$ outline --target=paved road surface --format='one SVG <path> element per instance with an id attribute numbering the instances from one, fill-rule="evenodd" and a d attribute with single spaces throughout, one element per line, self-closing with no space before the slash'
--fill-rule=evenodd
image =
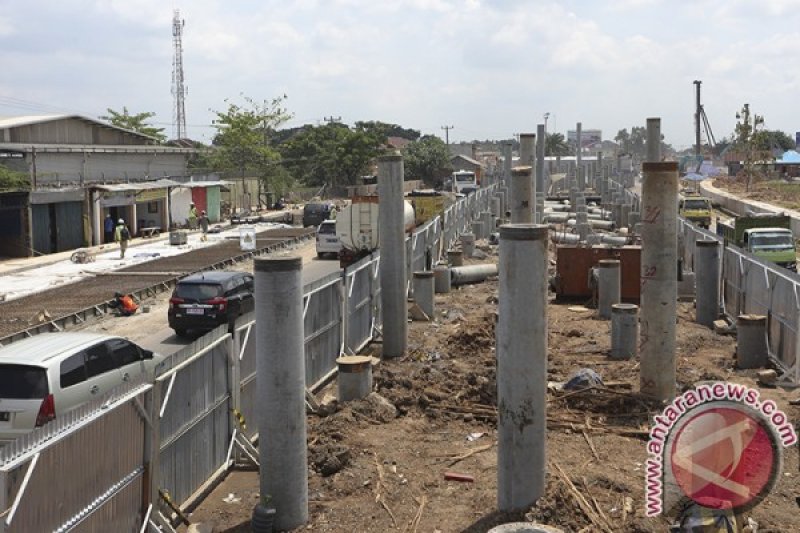
<path id="1" fill-rule="evenodd" d="M 154 332 L 153 334 L 137 342 L 143 347 L 157 352 L 166 355 L 173 353 L 190 343 L 196 338 L 196 336 L 182 337 L 177 337 L 172 329 L 167 326 L 166 316 L 164 317 L 163 327 Z M 304 261 L 303 270 L 303 283 L 306 284 L 326 276 L 333 272 L 339 271 L 339 264 L 337 260 L 322 260 L 310 258 Z"/>

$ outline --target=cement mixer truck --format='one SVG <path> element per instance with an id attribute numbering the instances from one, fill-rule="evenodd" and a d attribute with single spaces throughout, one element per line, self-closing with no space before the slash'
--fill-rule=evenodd
<path id="1" fill-rule="evenodd" d="M 355 262 L 368 255 L 379 247 L 380 241 L 378 227 L 378 211 L 379 205 L 377 196 L 362 196 L 352 198 L 350 204 L 339 212 L 336 217 L 336 233 L 342 246 L 339 254 L 340 266 L 343 268 Z M 404 229 L 406 233 L 413 231 L 415 224 L 415 212 L 410 202 L 404 200 Z"/>

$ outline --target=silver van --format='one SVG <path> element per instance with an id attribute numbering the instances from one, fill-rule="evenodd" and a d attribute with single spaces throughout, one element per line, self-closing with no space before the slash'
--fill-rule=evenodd
<path id="1" fill-rule="evenodd" d="M 143 374 L 152 379 L 163 357 L 120 337 L 84 332 L 42 333 L 0 348 L 0 446 L 113 389 L 118 386 Z"/>

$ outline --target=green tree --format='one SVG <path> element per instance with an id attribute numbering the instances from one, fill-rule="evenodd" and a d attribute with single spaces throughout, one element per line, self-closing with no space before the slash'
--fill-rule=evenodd
<path id="1" fill-rule="evenodd" d="M 347 125 L 339 123 L 331 123 L 320 126 L 307 126 L 278 147 L 287 167 L 295 177 L 310 186 L 326 186 L 331 187 L 355 185 L 358 177 L 366 172 L 371 161 L 380 153 L 384 141 L 374 133 L 351 129 Z"/>
<path id="2" fill-rule="evenodd" d="M 413 180 L 422 180 L 428 187 L 437 187 L 441 185 L 442 179 L 452 169 L 446 144 L 438 137 L 431 135 L 425 135 L 418 140 L 407 145 L 404 151 L 404 166 L 406 178 Z"/>
<path id="3" fill-rule="evenodd" d="M 566 140 L 563 134 L 559 133 L 551 133 L 546 134 L 545 147 L 545 156 L 563 156 L 572 155 L 574 152 Z"/>
<path id="4" fill-rule="evenodd" d="M 166 136 L 163 132 L 164 128 L 158 128 L 148 124 L 149 119 L 155 117 L 155 113 L 151 112 L 144 112 L 131 115 L 126 107 L 123 107 L 123 111 L 119 112 L 107 107 L 108 115 L 103 115 L 98 118 L 109 122 L 114 126 L 137 132 L 154 138 L 161 142 L 166 141 Z"/>
<path id="5" fill-rule="evenodd" d="M 742 109 L 736 115 L 737 122 L 734 131 L 734 149 L 743 155 L 744 161 L 744 167 L 742 175 L 745 181 L 747 191 L 749 191 L 754 180 L 761 175 L 754 163 L 761 161 L 766 161 L 774 159 L 769 143 L 769 135 L 763 135 L 764 131 L 758 131 L 758 126 L 764 124 L 764 117 L 751 112 L 749 104 L 744 104 Z"/>
<path id="6" fill-rule="evenodd" d="M 633 126 L 631 130 L 629 142 L 630 142 L 630 153 L 638 157 L 643 160 L 646 156 L 647 152 L 647 131 L 645 127 L 638 126 L 640 127 Z"/>
<path id="7" fill-rule="evenodd" d="M 280 192 L 291 184 L 291 176 L 280 167 L 281 155 L 271 144 L 271 138 L 277 127 L 286 122 L 292 116 L 283 106 L 286 95 L 261 103 L 244 96 L 244 104 L 238 104 L 226 99 L 227 108 L 223 111 L 211 110 L 215 115 L 212 125 L 217 130 L 213 140 L 214 149 L 207 160 L 212 169 L 223 171 L 233 171 L 243 177 L 247 175 L 256 176 L 267 189 Z"/>
<path id="8" fill-rule="evenodd" d="M 28 174 L 11 170 L 1 164 L 0 165 L 0 190 L 17 189 L 30 189 L 30 179 Z"/>
<path id="9" fill-rule="evenodd" d="M 757 150 L 766 151 L 775 151 L 786 152 L 784 151 L 795 149 L 796 145 L 795 140 L 785 133 L 778 130 L 759 130 L 753 134 L 753 140 Z"/>
<path id="10" fill-rule="evenodd" d="M 631 137 L 626 128 L 618 131 L 614 139 L 620 146 L 620 152 L 625 153 L 631 153 Z"/>
<path id="11" fill-rule="evenodd" d="M 355 130 L 374 135 L 383 143 L 389 137 L 399 137 L 413 141 L 420 139 L 420 131 L 412 129 L 408 129 L 396 124 L 390 124 L 377 121 L 357 121 L 355 124 Z"/>

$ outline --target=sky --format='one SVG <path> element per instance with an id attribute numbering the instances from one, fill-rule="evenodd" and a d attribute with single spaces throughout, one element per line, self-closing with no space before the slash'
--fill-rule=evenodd
<path id="1" fill-rule="evenodd" d="M 731 135 L 743 103 L 765 118 L 765 127 L 793 134 L 800 129 L 796 102 L 800 89 L 800 72 L 794 54 L 800 50 L 800 0 L 203 0 L 0 0 L 0 47 L 3 67 L 0 77 L 0 116 L 70 112 L 97 117 L 108 109 L 156 112 L 153 122 L 172 135 L 173 98 L 171 94 L 173 9 L 178 9 L 185 22 L 183 38 L 188 136 L 209 143 L 213 110 L 224 110 L 226 98 L 241 104 L 243 94 L 258 101 L 286 95 L 285 105 L 293 115 L 287 126 L 323 123 L 326 117 L 340 117 L 343 123 L 376 119 L 444 137 L 443 126 L 451 126 L 450 142 L 478 139 L 506 139 L 517 133 L 534 132 L 548 112 L 547 130 L 565 133 L 580 121 L 584 129 L 602 129 L 604 139 L 613 139 L 619 129 L 645 125 L 647 117 L 660 117 L 665 141 L 680 149 L 694 143 L 694 80 L 701 80 L 704 107 L 716 139 Z"/>

